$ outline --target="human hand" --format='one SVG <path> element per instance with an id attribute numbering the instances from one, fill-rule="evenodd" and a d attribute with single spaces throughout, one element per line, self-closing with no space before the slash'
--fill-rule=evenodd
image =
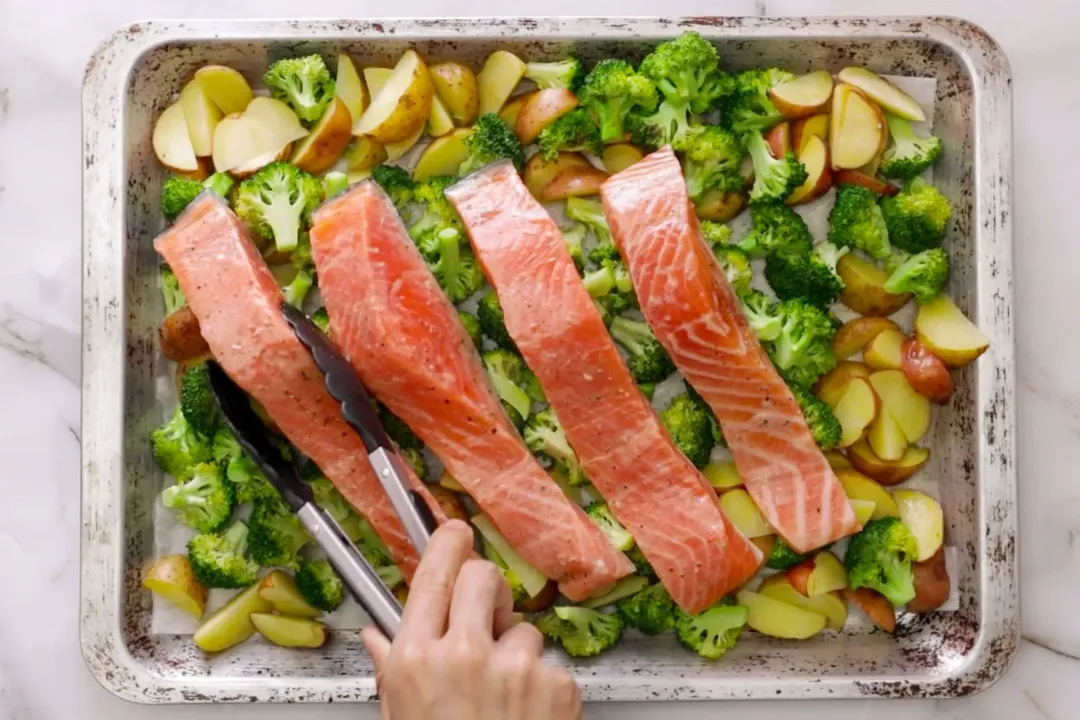
<path id="1" fill-rule="evenodd" d="M 473 533 L 465 523 L 453 519 L 436 530 L 429 543 L 411 585 L 399 635 L 392 644 L 373 626 L 363 630 L 363 639 L 374 660 L 384 720 L 574 720 L 583 717 L 576 683 L 565 670 L 541 664 L 542 636 L 532 625 L 519 621 L 513 612 L 511 592 L 500 571 L 490 562 L 472 557 Z"/>

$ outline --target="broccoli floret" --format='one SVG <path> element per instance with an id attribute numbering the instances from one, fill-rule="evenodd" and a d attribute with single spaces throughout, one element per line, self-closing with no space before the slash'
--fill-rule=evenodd
<path id="1" fill-rule="evenodd" d="M 476 316 L 463 310 L 458 310 L 457 313 L 460 321 L 468 336 L 478 350 L 482 349 L 482 329 Z"/>
<path id="2" fill-rule="evenodd" d="M 381 164 L 372 169 L 371 178 L 389 197 L 400 214 L 404 214 L 412 201 L 416 185 L 405 168 L 387 164 Z"/>
<path id="3" fill-rule="evenodd" d="M 436 233 L 449 227 L 461 232 L 463 228 L 456 212 L 445 196 L 445 189 L 455 182 L 455 178 L 447 176 L 439 176 L 415 185 L 412 192 L 412 200 L 421 205 L 422 212 L 419 218 L 409 226 L 409 235 L 417 241 L 431 233 Z"/>
<path id="4" fill-rule="evenodd" d="M 295 568 L 299 562 L 298 552 L 311 540 L 297 517 L 291 513 L 285 502 L 264 499 L 255 502 L 249 519 L 249 546 L 252 557 L 262 566 Z"/>
<path id="5" fill-rule="evenodd" d="M 421 244 L 420 249 L 439 285 L 454 304 L 463 302 L 480 289 L 484 283 L 484 275 L 472 250 L 462 247 L 462 233 L 455 228 L 448 227 L 430 235 Z"/>
<path id="6" fill-rule="evenodd" d="M 754 131 L 744 136 L 744 142 L 752 160 L 754 172 L 754 182 L 749 194 L 750 203 L 766 201 L 782 201 L 805 182 L 808 176 L 806 168 L 796 157 L 794 151 L 788 150 L 783 157 L 775 158 L 760 131 Z"/>
<path id="7" fill-rule="evenodd" d="M 324 200 L 328 200 L 344 192 L 348 189 L 349 185 L 348 174 L 338 171 L 332 171 L 325 174 L 323 178 L 323 188 Z"/>
<path id="8" fill-rule="evenodd" d="M 330 334 L 330 321 L 326 307 L 320 307 L 314 311 L 311 317 L 312 322 L 321 330 L 328 335 Z"/>
<path id="9" fill-rule="evenodd" d="M 295 574 L 295 581 L 298 589 L 306 601 L 314 607 L 328 613 L 335 611 L 343 603 L 345 596 L 345 589 L 343 581 L 328 561 L 323 559 L 302 563 Z"/>
<path id="10" fill-rule="evenodd" d="M 254 462 L 246 455 L 229 429 L 224 426 L 220 426 L 214 436 L 212 446 L 212 456 L 214 461 L 224 467 L 227 480 L 235 486 L 237 501 L 241 503 L 264 499 L 281 499 L 277 490 L 262 473 Z"/>
<path id="11" fill-rule="evenodd" d="M 815 396 L 803 387 L 793 385 L 791 389 L 798 403 L 815 441 L 822 450 L 830 450 L 835 448 L 839 445 L 842 429 L 830 406 Z"/>
<path id="12" fill-rule="evenodd" d="M 673 399 L 670 405 L 660 414 L 660 418 L 679 450 L 699 469 L 708 464 L 710 454 L 716 443 L 716 422 L 708 408 L 687 393 L 683 393 Z"/>
<path id="13" fill-rule="evenodd" d="M 638 383 L 638 388 L 646 398 L 651 402 L 654 396 L 656 385 L 656 383 Z"/>
<path id="14" fill-rule="evenodd" d="M 308 124 L 318 121 L 335 94 L 335 82 L 320 55 L 310 55 L 304 57 L 279 60 L 270 66 L 262 78 L 274 97 L 287 103 L 296 113 L 301 120 Z"/>
<path id="15" fill-rule="evenodd" d="M 571 447 L 559 420 L 551 408 L 547 408 L 533 415 L 524 428 L 523 434 L 525 442 L 532 453 L 542 455 L 551 460 L 557 470 L 564 474 L 570 486 L 579 487 L 585 485 L 588 481 L 577 455 Z"/>
<path id="16" fill-rule="evenodd" d="M 795 299 L 783 301 L 777 307 L 776 311 L 781 323 L 780 333 L 774 340 L 765 344 L 765 348 L 785 379 L 790 383 L 809 388 L 820 376 L 834 368 L 837 360 L 830 344 L 837 328 L 826 312 L 804 301 Z"/>
<path id="17" fill-rule="evenodd" d="M 628 627 L 636 629 L 648 635 L 659 635 L 674 628 L 676 605 L 663 584 L 656 583 L 635 594 L 616 603 L 617 609 L 624 619 Z"/>
<path id="18" fill-rule="evenodd" d="M 261 169 L 251 177 L 241 182 L 236 193 L 235 209 L 238 216 L 260 237 L 274 241 L 276 249 L 281 252 L 290 252 L 298 246 L 302 227 L 310 220 L 310 216 L 322 200 L 322 186 L 317 178 L 286 162 L 274 162 Z"/>
<path id="19" fill-rule="evenodd" d="M 701 197 L 706 191 L 714 188 L 726 192 L 739 191 L 746 184 L 739 170 L 743 151 L 735 135 L 723 128 L 711 125 L 694 127 L 687 135 L 683 163 L 688 195 L 695 200 Z"/>
<path id="20" fill-rule="evenodd" d="M 868 523 L 862 531 L 853 536 L 845 556 L 844 562 L 847 569 L 849 586 L 853 589 L 865 587 L 878 591 L 896 607 L 903 606 L 915 597 L 915 590 L 912 562 L 917 553 L 916 540 L 910 531 L 899 518 L 885 517 Z"/>
<path id="21" fill-rule="evenodd" d="M 504 314 L 496 294 L 492 289 L 481 296 L 477 304 L 477 317 L 484 335 L 494 342 L 498 347 L 513 352 L 517 352 L 516 346 L 506 330 L 504 319 Z"/>
<path id="22" fill-rule="evenodd" d="M 534 375 L 528 368 L 520 355 L 500 348 L 482 353 L 482 360 L 496 393 L 502 401 L 514 409 L 522 419 L 528 419 L 535 396 L 539 391 L 539 385 Z"/>
<path id="23" fill-rule="evenodd" d="M 700 226 L 702 235 L 709 245 L 713 246 L 714 250 L 717 246 L 727 245 L 730 242 L 732 234 L 731 228 L 727 225 L 723 223 L 714 221 L 701 221 Z"/>
<path id="24" fill-rule="evenodd" d="M 614 646 L 621 637 L 624 629 L 624 622 L 620 614 L 605 614 L 599 611 L 573 606 L 558 606 L 545 613 L 534 618 L 533 623 L 544 635 L 561 644 L 569 656 L 582 658 L 596 656 Z"/>
<path id="25" fill-rule="evenodd" d="M 504 558 L 489 541 L 482 535 L 483 555 L 498 568 L 503 575 L 512 594 L 512 599 L 515 604 L 525 601 L 529 596 L 518 575 L 508 565 Z"/>
<path id="26" fill-rule="evenodd" d="M 661 102 L 653 113 L 647 114 L 635 112 L 628 115 L 626 125 L 634 142 L 650 149 L 657 149 L 669 144 L 675 149 L 681 151 L 686 149 L 688 135 L 692 128 L 689 115 L 689 107 L 685 105 L 677 106 L 666 100 Z"/>
<path id="27" fill-rule="evenodd" d="M 521 144 L 513 131 L 496 113 L 486 113 L 477 120 L 473 131 L 464 142 L 469 154 L 459 167 L 459 174 L 464 176 L 501 159 L 509 159 L 519 171 L 524 167 L 524 152 Z"/>
<path id="28" fill-rule="evenodd" d="M 718 244 L 713 247 L 713 252 L 728 281 L 736 294 L 740 296 L 750 291 L 753 272 L 749 254 L 739 246 Z"/>
<path id="29" fill-rule="evenodd" d="M 550 62 L 526 62 L 524 76 L 535 83 L 540 89 L 555 88 L 565 88 L 575 92 L 583 81 L 585 76 L 585 70 L 581 61 L 572 56 L 562 60 Z"/>
<path id="30" fill-rule="evenodd" d="M 593 115 L 600 130 L 601 139 L 605 143 L 618 141 L 624 137 L 627 115 L 635 110 L 650 112 L 656 107 L 658 98 L 656 89 L 646 77 L 635 72 L 630 63 L 620 60 L 607 59 L 599 62 L 585 78 L 578 94 L 581 105 Z"/>
<path id="31" fill-rule="evenodd" d="M 586 507 L 586 513 L 601 529 L 614 547 L 620 551 L 626 551 L 634 546 L 634 539 L 622 524 L 615 518 L 607 504 L 600 502 L 593 502 Z"/>
<path id="32" fill-rule="evenodd" d="M 782 323 L 775 303 L 766 295 L 760 291 L 752 290 L 740 296 L 743 313 L 750 327 L 755 333 L 759 340 L 763 343 L 774 340 L 779 336 L 782 329 Z"/>
<path id="33" fill-rule="evenodd" d="M 315 281 L 313 274 L 307 271 L 298 271 L 290 282 L 282 287 L 283 294 L 286 302 L 290 305 L 298 308 L 302 306 L 307 295 L 314 285 Z"/>
<path id="34" fill-rule="evenodd" d="M 638 307 L 638 301 L 635 293 L 613 292 L 595 299 L 595 300 L 602 314 L 605 318 L 605 323 L 609 324 L 611 319 L 627 311 Z"/>
<path id="35" fill-rule="evenodd" d="M 583 283 L 588 293 L 594 298 L 600 298 L 609 294 L 615 289 L 615 276 L 611 267 L 602 267 L 595 270 L 584 273 L 583 278 Z"/>
<path id="36" fill-rule="evenodd" d="M 751 230 L 738 245 L 754 259 L 778 252 L 793 254 L 810 253 L 813 243 L 813 238 L 805 222 L 797 212 L 783 203 L 771 202 L 751 205 Z"/>
<path id="37" fill-rule="evenodd" d="M 575 222 L 569 230 L 562 230 L 564 241 L 574 263 L 576 268 L 580 271 L 584 268 L 585 257 L 582 244 L 588 232 L 588 228 L 581 223 Z"/>
<path id="38" fill-rule="evenodd" d="M 827 241 L 815 247 L 810 253 L 777 252 L 769 255 L 765 267 L 765 278 L 780 300 L 799 298 L 825 309 L 840 296 L 846 286 L 835 270 L 837 262 L 849 248 L 838 248 Z"/>
<path id="39" fill-rule="evenodd" d="M 550 163 L 556 160 L 559 152 L 588 152 L 598 156 L 603 149 L 598 129 L 587 112 L 580 108 L 563 115 L 543 128 L 536 139 L 541 156 Z"/>
<path id="40" fill-rule="evenodd" d="M 314 469 L 310 477 L 304 477 L 311 489 L 316 505 L 325 511 L 336 521 L 340 523 L 344 522 L 353 512 L 348 503 L 328 478 L 327 478 L 312 464 Z"/>
<path id="41" fill-rule="evenodd" d="M 400 453 L 402 460 L 406 462 L 416 475 L 420 478 L 426 477 L 428 471 L 428 467 L 425 459 L 421 451 L 417 449 L 404 450 Z"/>
<path id="42" fill-rule="evenodd" d="M 899 261 L 884 284 L 884 289 L 888 292 L 897 294 L 912 293 L 918 303 L 925 304 L 940 295 L 947 281 L 950 269 L 948 254 L 941 248 L 932 248 L 910 256 L 905 253 L 899 253 L 895 259 Z"/>
<path id="43" fill-rule="evenodd" d="M 163 214 L 168 222 L 172 222 L 200 194 L 207 188 L 224 198 L 232 187 L 234 180 L 227 173 L 215 173 L 205 180 L 201 182 L 178 176 L 170 176 L 163 184 L 161 194 L 161 205 Z"/>
<path id="44" fill-rule="evenodd" d="M 951 206 L 947 198 L 937 189 L 920 178 L 915 178 L 906 182 L 902 191 L 895 196 L 883 198 L 880 207 L 891 243 L 898 248 L 910 253 L 916 253 L 939 246 L 945 234 L 951 214 Z"/>
<path id="45" fill-rule="evenodd" d="M 943 145 L 940 139 L 932 135 L 922 138 L 915 135 L 910 122 L 898 116 L 886 112 L 886 120 L 888 125 L 891 143 L 882 156 L 880 171 L 883 176 L 907 180 L 919 175 L 935 163 L 942 152 Z"/>
<path id="46" fill-rule="evenodd" d="M 858 185 L 845 184 L 838 187 L 835 202 L 828 219 L 829 223 L 828 241 L 837 247 L 861 250 L 875 259 L 886 260 L 891 255 L 890 234 L 886 224 L 882 209 L 877 203 L 877 196 L 873 191 Z"/>
<path id="47" fill-rule="evenodd" d="M 642 552 L 639 547 L 635 546 L 625 553 L 627 557 L 635 565 L 635 573 L 652 580 L 656 580 L 657 576 L 655 571 Z"/>
<path id="48" fill-rule="evenodd" d="M 718 659 L 735 645 L 746 623 L 748 612 L 746 607 L 732 604 L 725 600 L 696 615 L 690 615 L 676 608 L 675 632 L 678 640 L 688 649 L 707 659 Z"/>
<path id="49" fill-rule="evenodd" d="M 774 126 L 782 120 L 782 115 L 770 98 L 769 93 L 775 87 L 795 79 L 795 75 L 787 71 L 771 68 L 767 69 L 743 71 L 734 77 L 734 92 L 724 110 L 724 122 L 737 134 L 762 131 Z"/>
<path id="50" fill-rule="evenodd" d="M 639 383 L 653 383 L 661 381 L 675 371 L 675 367 L 667 352 L 657 340 L 649 327 L 646 323 L 623 317 L 615 317 L 610 324 L 610 332 L 614 339 L 630 353 L 627 364 L 635 380 Z"/>
<path id="51" fill-rule="evenodd" d="M 408 425 L 381 403 L 377 403 L 376 408 L 379 418 L 391 440 L 402 450 L 418 450 L 423 448 L 423 443 Z"/>
<path id="52" fill-rule="evenodd" d="M 151 435 L 151 446 L 154 459 L 164 471 L 176 478 L 182 477 L 192 466 L 210 459 L 211 451 L 209 442 L 198 436 L 190 426 L 182 413 L 181 408 L 177 406 L 171 419 L 162 426 L 153 431 Z"/>
<path id="53" fill-rule="evenodd" d="M 177 279 L 175 275 L 168 266 L 164 264 L 160 266 L 160 275 L 161 285 L 166 317 L 187 304 L 186 298 L 180 287 Z"/>
<path id="54" fill-rule="evenodd" d="M 258 564 L 246 556 L 248 530 L 243 522 L 238 521 L 222 534 L 203 533 L 191 539 L 187 546 L 190 563 L 195 576 L 205 587 L 230 589 L 246 587 L 257 579 Z"/>
<path id="55" fill-rule="evenodd" d="M 568 219 L 575 221 L 584 225 L 591 231 L 601 245 L 607 245 L 614 248 L 613 239 L 600 202 L 577 197 L 571 197 L 566 200 L 565 213 Z"/>
<path id="56" fill-rule="evenodd" d="M 162 492 L 162 502 L 165 507 L 177 511 L 179 517 L 183 523 L 202 533 L 215 533 L 230 521 L 236 502 L 236 495 L 234 486 L 226 480 L 220 466 L 214 463 L 204 462 L 195 465 L 183 479 Z"/>
<path id="57" fill-rule="evenodd" d="M 203 186 L 223 198 L 227 197 L 235 182 L 231 176 L 223 172 L 218 172 L 211 175 L 203 182 Z"/>
<path id="58" fill-rule="evenodd" d="M 733 81 L 718 70 L 718 54 L 714 46 L 695 32 L 687 31 L 676 38 L 662 43 L 643 59 L 639 67 L 639 72 L 651 80 L 667 101 L 676 106 L 689 106 L 694 113 L 701 114 L 707 112 L 717 100 L 735 90 Z"/>
<path id="59" fill-rule="evenodd" d="M 392 560 L 389 551 L 363 518 L 355 516 L 360 524 L 363 536 L 358 548 L 364 557 L 376 572 L 382 582 L 389 588 L 393 588 L 402 583 L 404 579 L 402 572 Z"/>
<path id="60" fill-rule="evenodd" d="M 193 431 L 204 438 L 213 438 L 220 420 L 220 412 L 213 392 L 210 386 L 208 368 L 205 361 L 190 365 L 182 377 L 179 394 L 181 411 Z"/>
<path id="61" fill-rule="evenodd" d="M 766 567 L 776 570 L 787 570 L 802 562 L 811 556 L 811 554 L 800 554 L 795 551 L 781 538 L 777 536 L 776 541 L 772 549 L 765 562 Z"/>

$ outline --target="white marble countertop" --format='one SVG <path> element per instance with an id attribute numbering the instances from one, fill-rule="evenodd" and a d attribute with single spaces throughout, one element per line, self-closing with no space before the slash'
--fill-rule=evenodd
<path id="1" fill-rule="evenodd" d="M 79 515 L 80 89 L 84 65 L 95 44 L 124 23 L 156 17 L 297 16 L 295 0 L 194 0 L 168 5 L 147 0 L 53 0 L 3 0 L 0 4 L 0 223 L 4 261 L 0 266 L 0 460 L 2 497 L 0 514 L 0 720 L 68 718 L 195 718 L 378 717 L 371 707 L 138 707 L 120 701 L 97 686 L 80 657 L 77 622 Z M 803 717 L 909 719 L 1075 718 L 1080 701 L 1080 619 L 1075 609 L 1080 590 L 1080 488 L 1066 469 L 1080 459 L 1080 386 L 1072 351 L 1080 348 L 1068 311 L 1080 305 L 1076 269 L 1080 264 L 1080 215 L 1076 214 L 1072 153 L 1077 133 L 1073 112 L 1080 114 L 1080 47 L 1075 40 L 1080 4 L 1047 0 L 906 0 L 900 3 L 877 0 L 763 0 L 725 3 L 714 0 L 675 0 L 659 6 L 646 0 L 527 0 L 509 5 L 488 0 L 406 0 L 392 9 L 402 16 L 482 15 L 729 14 L 952 14 L 978 22 L 1002 44 L 1012 65 L 1015 97 L 1015 224 L 1022 559 L 1024 639 L 1011 672 L 992 689 L 971 699 L 943 702 L 905 701 L 829 702 L 595 706 L 588 711 L 594 718 L 739 717 L 747 720 Z M 304 3 L 301 15 L 356 16 L 366 5 L 351 0 Z"/>

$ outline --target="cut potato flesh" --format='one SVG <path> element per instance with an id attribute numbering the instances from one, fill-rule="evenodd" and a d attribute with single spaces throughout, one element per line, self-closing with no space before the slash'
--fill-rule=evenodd
<path id="1" fill-rule="evenodd" d="M 373 96 L 370 104 L 354 127 L 353 132 L 357 135 L 367 135 L 385 144 L 397 143 L 408 139 L 424 126 L 430 114 L 431 104 L 434 91 L 426 65 L 421 57 L 414 50 L 408 50 L 403 55 L 382 87 Z"/>
<path id="2" fill-rule="evenodd" d="M 833 92 L 833 79 L 831 73 L 823 70 L 809 73 L 798 77 L 793 80 L 774 87 L 769 94 L 774 104 L 785 118 L 794 119 L 812 115 L 827 105 Z"/>
<path id="3" fill-rule="evenodd" d="M 241 112 L 245 110 L 253 98 L 253 93 L 249 84 L 242 74 L 232 68 L 219 65 L 210 65 L 199 69 L 195 74 L 194 79 L 200 84 L 216 107 L 225 115 Z"/>
<path id="4" fill-rule="evenodd" d="M 848 449 L 848 457 L 856 469 L 886 486 L 895 485 L 909 478 L 925 465 L 929 458 L 931 452 L 927 449 L 909 445 L 900 459 L 895 461 L 887 461 L 877 456 L 867 441 L 861 440 Z"/>
<path id="5" fill-rule="evenodd" d="M 854 169 L 863 167 L 872 160 L 879 149 L 887 131 L 883 111 L 852 85 L 840 84 L 835 89 L 831 111 L 829 147 L 833 169 Z"/>
<path id="6" fill-rule="evenodd" d="M 863 527 L 871 520 L 877 505 L 872 501 L 853 498 L 848 498 L 860 527 Z"/>
<path id="7" fill-rule="evenodd" d="M 618 143 L 605 146 L 603 151 L 602 160 L 605 169 L 613 175 L 635 164 L 644 157 L 644 152 L 632 144 L 624 143 Z"/>
<path id="8" fill-rule="evenodd" d="M 847 322 L 840 327 L 833 339 L 833 350 L 839 360 L 844 360 L 862 351 L 882 332 L 890 329 L 899 332 L 899 328 L 896 323 L 887 318 L 875 317 L 860 317 Z"/>
<path id="9" fill-rule="evenodd" d="M 868 316 L 886 316 L 891 315 L 899 310 L 911 300 L 911 294 L 893 294 L 886 291 L 883 286 L 888 277 L 884 271 L 872 262 L 854 253 L 846 253 L 838 262 L 836 267 L 837 273 L 845 283 L 845 287 L 840 296 L 840 302 L 861 315 Z"/>
<path id="10" fill-rule="evenodd" d="M 349 171 L 369 171 L 386 160 L 388 156 L 385 149 L 379 142 L 367 137 L 358 137 L 354 141 L 352 146 L 348 153 L 347 166 Z M 416 178 L 419 182 L 422 178 Z"/>
<path id="11" fill-rule="evenodd" d="M 766 636 L 784 639 L 803 640 L 818 634 L 826 627 L 826 616 L 770 597 L 746 590 L 740 590 L 736 596 L 737 603 L 748 608 L 747 625 L 754 630 Z"/>
<path id="12" fill-rule="evenodd" d="M 779 574 L 767 579 L 758 591 L 760 595 L 812 612 L 822 615 L 826 618 L 826 628 L 833 630 L 841 630 L 845 626 L 847 615 L 847 607 L 840 595 L 836 593 L 828 593 L 811 597 L 803 595 L 793 588 L 783 575 Z"/>
<path id="13" fill-rule="evenodd" d="M 272 608 L 271 603 L 259 596 L 259 585 L 256 583 L 234 597 L 224 606 L 208 618 L 196 632 L 193 637 L 195 644 L 206 652 L 219 652 L 242 642 L 252 636 L 256 632 L 250 618 L 253 613 L 269 613 Z"/>
<path id="14" fill-rule="evenodd" d="M 419 141 L 423 137 L 427 124 L 423 124 L 410 136 L 403 141 L 385 144 L 385 149 L 387 153 L 387 160 L 392 162 L 401 158 L 409 152 Z"/>
<path id="15" fill-rule="evenodd" d="M 817 199 L 826 193 L 832 185 L 832 173 L 825 141 L 818 137 L 810 137 L 798 158 L 803 164 L 807 172 L 807 180 L 792 193 L 785 202 L 790 205 L 802 204 Z"/>
<path id="16" fill-rule="evenodd" d="M 831 468 L 835 470 L 838 469 L 851 469 L 853 466 L 849 459 L 840 451 L 825 451 L 825 456 Z"/>
<path id="17" fill-rule="evenodd" d="M 431 66 L 429 69 L 436 94 L 444 105 L 457 125 L 461 126 L 470 125 L 476 120 L 479 104 L 479 93 L 476 75 L 469 67 L 457 62 L 444 62 Z M 508 123 L 509 127 L 514 127 L 513 123 Z"/>
<path id="18" fill-rule="evenodd" d="M 709 463 L 702 471 L 703 475 L 707 478 L 711 486 L 718 491 L 724 491 L 733 489 L 742 486 L 742 481 L 737 471 L 733 461 L 714 462 Z"/>
<path id="19" fill-rule="evenodd" d="M 796 120 L 792 127 L 792 146 L 797 155 L 801 155 L 804 148 L 811 137 L 817 137 L 827 142 L 829 133 L 830 116 L 827 112 Z"/>
<path id="20" fill-rule="evenodd" d="M 322 623 L 308 618 L 294 617 L 264 613 L 253 613 L 250 619 L 255 629 L 268 640 L 272 643 L 281 647 L 294 648 L 314 648 L 321 647 L 326 641 L 328 637 L 328 627 Z"/>
<path id="21" fill-rule="evenodd" d="M 572 168 L 588 168 L 592 166 L 586 158 L 579 153 L 559 153 L 556 159 L 552 161 L 547 161 L 539 154 L 532 155 L 526 163 L 523 174 L 524 183 L 534 197 L 540 199 L 545 188 L 555 177 L 565 170 Z"/>
<path id="22" fill-rule="evenodd" d="M 841 437 L 838 447 L 842 448 L 850 446 L 860 439 L 877 414 L 877 401 L 867 380 L 860 378 L 855 378 L 849 382 L 846 389 L 834 409 L 834 415 L 841 425 Z"/>
<path id="23" fill-rule="evenodd" d="M 532 144 L 543 129 L 560 117 L 574 110 L 579 105 L 575 94 L 564 88 L 547 88 L 531 94 L 528 100 L 523 104 L 518 113 L 513 127 L 522 145 Z"/>
<path id="24" fill-rule="evenodd" d="M 850 470 L 836 471 L 836 475 L 849 499 L 873 502 L 875 506 L 871 518 L 875 520 L 887 517 L 899 517 L 899 511 L 891 495 L 880 485 L 870 478 L 856 471 Z"/>
<path id="25" fill-rule="evenodd" d="M 479 99 L 478 111 L 480 115 L 492 112 L 498 112 L 513 92 L 524 75 L 525 63 L 518 57 L 507 51 L 499 50 L 490 54 L 477 78 Z"/>
<path id="26" fill-rule="evenodd" d="M 866 347 L 864 355 L 864 362 L 870 367 L 876 370 L 900 370 L 902 357 L 901 349 L 906 338 L 898 329 L 888 328 L 879 333 Z"/>
<path id="27" fill-rule="evenodd" d="M 986 351 L 990 343 L 989 338 L 971 322 L 947 296 L 941 295 L 925 305 L 920 306 L 915 323 L 916 338 L 949 367 L 956 368 L 963 367 L 977 358 Z"/>
<path id="28" fill-rule="evenodd" d="M 167 167 L 178 172 L 197 172 L 200 167 L 188 130 L 183 109 L 179 102 L 167 107 L 157 120 L 152 135 L 152 144 L 158 160 Z"/>
<path id="29" fill-rule="evenodd" d="M 898 508 L 900 518 L 915 537 L 917 550 L 916 560 L 920 562 L 928 560 L 936 554 L 943 544 L 944 534 L 943 512 L 938 502 L 924 493 L 912 490 L 895 490 L 892 494 Z"/>
<path id="30" fill-rule="evenodd" d="M 317 174 L 326 171 L 336 163 L 352 138 L 352 117 L 344 101 L 339 97 L 335 97 L 324 112 L 323 116 L 309 134 L 297 147 L 292 158 L 292 162 L 306 172 Z"/>
<path id="31" fill-rule="evenodd" d="M 725 192 L 714 188 L 705 192 L 695 203 L 695 213 L 699 219 L 720 222 L 725 222 L 735 217 L 746 207 L 747 197 L 743 192 Z"/>
<path id="32" fill-rule="evenodd" d="M 816 554 L 812 559 L 813 569 L 808 578 L 807 585 L 807 597 L 814 597 L 846 588 L 847 584 L 847 572 L 840 560 L 833 554 L 827 551 L 823 551 Z"/>
<path id="33" fill-rule="evenodd" d="M 321 616 L 321 611 L 309 604 L 304 598 L 292 577 L 280 570 L 274 570 L 263 577 L 258 584 L 260 597 L 269 602 L 275 611 L 289 616 L 314 618 Z"/>
<path id="34" fill-rule="evenodd" d="M 576 197 L 593 196 L 598 194 L 601 186 L 609 177 L 607 173 L 590 165 L 586 167 L 574 167 L 565 169 L 553 178 L 544 189 L 541 194 L 541 200 L 546 202 L 566 199 L 570 197 Z"/>
<path id="35" fill-rule="evenodd" d="M 904 433 L 888 408 L 883 407 L 870 425 L 867 435 L 867 441 L 874 453 L 883 460 L 892 462 L 899 461 L 903 456 L 908 446 L 908 442 Z"/>
<path id="36" fill-rule="evenodd" d="M 926 118 L 921 106 L 913 99 L 894 85 L 877 74 L 865 68 L 859 67 L 849 67 L 840 71 L 838 78 L 842 83 L 846 83 L 857 88 L 893 114 L 915 122 L 923 122 Z"/>
<path id="37" fill-rule="evenodd" d="M 248 171 L 256 169 L 276 158 L 294 141 L 305 137 L 308 133 L 291 109 L 280 101 L 270 98 L 258 97 L 253 99 L 242 115 L 231 115 L 221 120 L 215 129 L 213 159 L 215 168 L 218 172 L 233 171 L 239 168 Z"/>
<path id="38" fill-rule="evenodd" d="M 187 84 L 180 93 L 179 101 L 184 112 L 184 117 L 195 154 L 200 157 L 208 157 L 212 155 L 214 132 L 215 128 L 222 118 L 222 113 L 212 101 L 201 84 L 193 80 Z"/>
<path id="39" fill-rule="evenodd" d="M 535 94 L 535 91 L 530 93 L 521 94 L 509 100 L 498 113 L 499 117 L 511 128 L 516 128 L 517 119 L 520 112 L 531 96 Z"/>
<path id="40" fill-rule="evenodd" d="M 369 98 L 375 97 L 381 90 L 393 72 L 393 68 L 371 67 L 363 69 L 363 75 L 369 94 Z"/>
<path id="41" fill-rule="evenodd" d="M 823 401 L 835 409 L 847 388 L 850 381 L 857 378 L 868 379 L 872 372 L 868 366 L 860 362 L 843 360 L 839 362 L 835 368 L 817 381 L 813 388 L 814 393 Z"/>
<path id="42" fill-rule="evenodd" d="M 775 532 L 756 505 L 747 491 L 741 488 L 737 488 L 724 493 L 719 500 L 720 507 L 724 514 L 741 533 L 748 539 L 774 534 Z"/>
<path id="43" fill-rule="evenodd" d="M 201 584 L 195 576 L 187 557 L 183 555 L 175 554 L 165 556 L 153 562 L 144 573 L 143 583 L 145 587 L 194 618 L 201 618 L 205 610 L 208 593 L 207 588 Z"/>
<path id="44" fill-rule="evenodd" d="M 931 405 L 929 400 L 916 392 L 907 381 L 901 370 L 884 370 L 873 373 L 869 379 L 870 384 L 885 410 L 891 413 L 909 443 L 916 443 L 924 436 L 929 427 L 931 419 Z"/>
<path id="45" fill-rule="evenodd" d="M 469 151 L 465 141 L 473 131 L 470 129 L 463 128 L 457 129 L 442 137 L 436 139 L 425 148 L 418 159 L 414 171 L 414 180 L 421 182 L 437 176 L 457 176 L 462 163 L 467 159 Z"/>
<path id="46" fill-rule="evenodd" d="M 349 55 L 342 53 L 337 57 L 337 70 L 335 86 L 335 95 L 344 103 L 353 124 L 361 117 L 367 105 L 367 97 L 365 87 Z"/>
<path id="47" fill-rule="evenodd" d="M 432 98 L 432 104 L 427 126 L 427 131 L 433 137 L 440 137 L 448 133 L 454 129 L 454 122 L 447 109 L 437 95 Z"/>

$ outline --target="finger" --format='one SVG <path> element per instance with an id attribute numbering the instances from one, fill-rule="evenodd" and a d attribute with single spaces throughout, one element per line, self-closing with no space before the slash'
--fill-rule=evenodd
<path id="1" fill-rule="evenodd" d="M 462 634 L 476 640 L 493 638 L 496 617 L 500 617 L 501 623 L 505 625 L 507 615 L 512 612 L 512 594 L 502 574 L 494 564 L 486 560 L 470 559 L 462 567 L 453 591 L 450 613 L 449 632 Z"/>
<path id="2" fill-rule="evenodd" d="M 533 657 L 540 657 L 543 650 L 543 636 L 533 625 L 523 622 L 507 630 L 498 640 L 495 651 L 500 654 L 521 654 Z"/>
<path id="3" fill-rule="evenodd" d="M 459 571 L 472 551 L 474 536 L 469 526 L 459 520 L 451 520 L 438 528 L 432 536 L 415 574 L 409 592 L 409 600 L 404 610 L 399 639 L 429 639 L 441 637 L 445 631 L 453 590 Z"/>
<path id="4" fill-rule="evenodd" d="M 386 663 L 391 647 L 390 641 L 374 626 L 368 626 L 361 631 L 362 639 L 372 658 L 375 670 L 376 690 L 378 691 L 382 683 L 382 678 L 385 671 Z"/>
<path id="5" fill-rule="evenodd" d="M 544 681 L 546 690 L 551 698 L 551 704 L 554 711 L 551 717 L 566 718 L 570 720 L 580 720 L 583 716 L 579 690 L 571 675 L 563 668 L 549 666 L 544 668 L 545 674 Z"/>

